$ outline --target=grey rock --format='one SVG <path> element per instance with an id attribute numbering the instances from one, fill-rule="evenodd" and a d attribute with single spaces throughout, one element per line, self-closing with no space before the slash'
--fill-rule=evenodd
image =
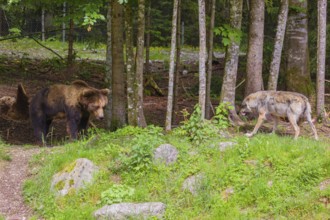
<path id="1" fill-rule="evenodd" d="M 164 213 L 165 213 L 166 205 L 160 202 L 148 202 L 146 203 L 122 203 L 110 205 L 103 206 L 102 208 L 94 212 L 94 217 L 98 220 L 114 220 L 135 219 L 147 219 L 153 217 L 155 217 L 159 219 L 163 217 Z"/>
<path id="2" fill-rule="evenodd" d="M 229 148 L 231 148 L 235 146 L 236 145 L 238 144 L 234 142 L 220 142 L 219 145 L 219 150 L 222 152 L 228 149 Z"/>
<path id="3" fill-rule="evenodd" d="M 81 159 L 78 159 L 68 167 L 67 167 L 62 171 L 54 175 L 53 178 L 51 185 L 51 190 L 55 191 L 57 195 L 63 196 L 67 194 L 72 190 L 78 191 L 77 190 L 86 186 L 86 184 L 91 183 L 93 179 L 94 174 L 100 169 L 92 163 L 90 160 L 83 158 L 79 158 Z"/>
<path id="4" fill-rule="evenodd" d="M 161 144 L 154 152 L 154 161 L 157 163 L 164 163 L 167 165 L 169 165 L 175 163 L 177 160 L 178 154 L 178 150 L 173 146 L 169 144 Z"/>
<path id="5" fill-rule="evenodd" d="M 202 179 L 203 181 L 204 175 L 202 174 L 196 174 L 198 175 L 194 175 L 187 178 L 183 183 L 182 189 L 190 191 L 193 195 L 197 195 L 198 190 L 201 189 L 202 183 Z"/>
<path id="6" fill-rule="evenodd" d="M 319 188 L 321 191 L 326 190 L 329 186 L 330 188 L 330 179 L 325 179 L 327 180 L 322 181 L 319 186 Z"/>

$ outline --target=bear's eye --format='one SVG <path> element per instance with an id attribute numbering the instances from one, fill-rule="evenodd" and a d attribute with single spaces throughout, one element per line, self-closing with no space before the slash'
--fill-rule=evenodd
<path id="1" fill-rule="evenodd" d="M 98 105 L 92 104 L 90 105 L 91 109 L 97 109 L 101 106 Z"/>

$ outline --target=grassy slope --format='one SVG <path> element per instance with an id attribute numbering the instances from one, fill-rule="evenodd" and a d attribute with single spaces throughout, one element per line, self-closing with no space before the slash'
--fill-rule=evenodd
<path id="1" fill-rule="evenodd" d="M 36 157 L 32 164 L 39 168 L 34 177 L 25 184 L 25 196 L 35 209 L 47 219 L 92 219 L 92 213 L 106 203 L 121 202 L 119 201 L 132 202 L 161 201 L 167 205 L 166 219 L 245 219 L 254 218 L 325 219 L 330 217 L 328 208 L 318 201 L 323 197 L 330 198 L 330 189 L 321 192 L 318 187 L 319 183 L 330 177 L 329 144 L 325 141 L 316 141 L 306 138 L 300 138 L 296 142 L 290 137 L 280 137 L 275 135 L 261 134 L 251 139 L 243 137 L 238 137 L 231 139 L 239 144 L 221 153 L 217 147 L 220 139 L 214 138 L 204 138 L 202 145 L 195 145 L 177 131 L 166 135 L 162 135 L 161 129 L 153 127 L 142 129 L 128 127 L 113 133 L 106 133 L 100 132 L 88 139 L 66 145 L 58 148 L 51 154 L 44 153 Z M 90 159 L 100 167 L 102 171 L 98 174 L 93 185 L 89 186 L 85 189 L 62 198 L 55 198 L 53 193 L 49 191 L 52 175 L 68 166 L 76 159 L 82 157 Z M 170 143 L 179 149 L 179 158 L 177 163 L 168 167 L 153 165 L 150 160 L 150 154 L 160 143 Z M 198 173 L 203 173 L 204 177 L 198 196 L 194 196 L 182 190 L 182 183 L 187 177 Z M 226 189 L 233 189 L 234 193 L 230 195 L 225 193 Z M 133 188 L 135 193 L 130 194 Z"/>

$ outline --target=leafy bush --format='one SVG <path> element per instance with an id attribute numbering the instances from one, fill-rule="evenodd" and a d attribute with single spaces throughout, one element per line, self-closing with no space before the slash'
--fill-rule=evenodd
<path id="1" fill-rule="evenodd" d="M 127 199 L 131 198 L 134 194 L 135 190 L 129 186 L 117 184 L 115 184 L 112 186 L 107 190 L 101 193 L 101 201 L 103 205 L 110 205 L 116 203 L 120 203 Z"/>
<path id="2" fill-rule="evenodd" d="M 217 136 L 219 129 L 224 129 L 229 126 L 228 113 L 229 105 L 225 103 L 221 103 L 216 109 L 216 113 L 212 120 L 206 120 L 201 118 L 201 110 L 199 105 L 195 105 L 193 113 L 189 117 L 189 113 L 185 108 L 182 112 L 184 119 L 183 124 L 180 129 L 182 134 L 187 135 L 192 142 L 196 144 L 201 144 L 205 140 Z"/>

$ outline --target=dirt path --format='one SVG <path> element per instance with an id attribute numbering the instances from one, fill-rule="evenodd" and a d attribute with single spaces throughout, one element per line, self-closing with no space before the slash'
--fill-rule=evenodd
<path id="1" fill-rule="evenodd" d="M 9 154 L 12 160 L 11 162 L 7 162 L 0 165 L 0 215 L 4 216 L 6 220 L 17 220 L 28 219 L 28 217 L 32 215 L 32 211 L 24 202 L 22 193 L 23 181 L 27 178 L 28 174 L 28 162 L 32 156 L 41 150 L 38 148 L 26 149 L 21 147 L 14 146 L 10 148 Z"/>

